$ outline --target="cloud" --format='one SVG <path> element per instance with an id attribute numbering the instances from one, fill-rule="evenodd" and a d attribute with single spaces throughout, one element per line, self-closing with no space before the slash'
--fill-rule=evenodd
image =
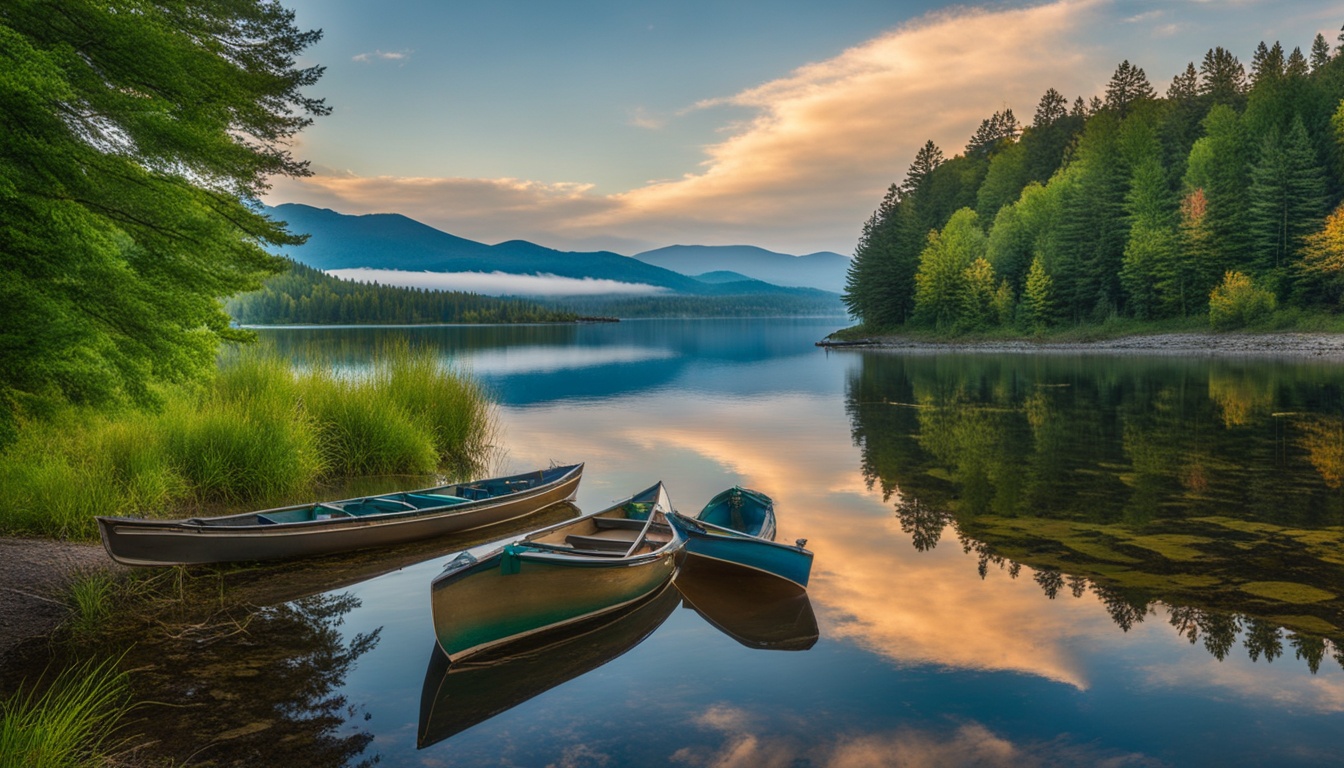
<path id="1" fill-rule="evenodd" d="M 595 194 L 589 184 L 496 179 L 315 176 L 307 179 L 278 181 L 271 198 L 309 202 L 347 212 L 398 211 L 457 234 L 484 240 L 523 237 L 555 243 L 625 242 L 642 246 L 691 241 L 724 244 L 748 242 L 795 254 L 823 250 L 849 251 L 862 222 L 871 213 L 888 185 L 901 178 L 919 146 L 932 137 L 949 155 L 958 153 L 981 119 L 1007 104 L 1027 115 L 1048 86 L 1070 93 L 1095 91 L 1097 63 L 1089 61 L 1078 28 L 1093 12 L 1096 0 L 1060 0 L 1026 9 L 976 8 L 936 13 L 876 37 L 833 58 L 803 66 L 788 75 L 729 96 L 702 100 L 694 110 L 748 110 L 748 120 L 726 123 L 726 137 L 706 147 L 704 163 L 685 176 L 610 195 Z M 637 108 L 630 123 L 652 129 L 663 121 Z"/>
<path id="2" fill-rule="evenodd" d="M 376 50 L 372 52 L 366 52 L 358 54 L 352 57 L 352 61 L 363 63 L 373 63 L 379 61 L 389 61 L 404 62 L 410 58 L 414 51 L 410 49 L 386 52 L 380 50 Z"/>
<path id="3" fill-rule="evenodd" d="M 659 130 L 665 127 L 667 122 L 665 118 L 657 117 L 653 115 L 644 107 L 637 107 L 631 111 L 628 124 L 632 126 L 649 130 Z"/>
<path id="4" fill-rule="evenodd" d="M 366 268 L 328 270 L 329 274 L 343 279 L 397 286 L 469 292 L 494 296 L 584 296 L 614 294 L 633 294 L 646 295 L 664 292 L 661 287 L 603 279 L 562 277 L 550 274 L 524 275 L 496 272 L 488 273 L 474 272 L 452 273 L 424 271 L 420 272 Z"/>

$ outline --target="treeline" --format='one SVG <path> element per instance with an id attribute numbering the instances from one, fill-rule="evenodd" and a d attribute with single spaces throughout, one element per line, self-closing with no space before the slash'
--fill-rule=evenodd
<path id="1" fill-rule="evenodd" d="M 948 160 L 931 140 L 918 152 L 903 182 L 893 185 L 863 228 L 843 298 L 851 313 L 871 328 L 921 327 L 954 332 L 1006 327 L 1035 332 L 1054 325 L 1099 322 L 1118 316 L 1157 320 L 1207 313 L 1216 327 L 1233 327 L 1251 322 L 1278 307 L 1339 313 L 1344 287 L 1344 57 L 1317 34 L 1308 54 L 1260 43 L 1247 70 L 1233 53 L 1215 47 L 1173 79 L 1160 97 L 1142 69 L 1124 61 L 1116 70 L 1102 97 L 1068 99 L 1052 87 L 1041 97 L 1030 126 L 1022 126 L 1009 108 L 983 121 L 963 153 Z"/>
<path id="2" fill-rule="evenodd" d="M 464 292 L 387 286 L 339 279 L 297 262 L 292 262 L 288 271 L 267 279 L 262 289 L 232 298 L 226 304 L 226 309 L 236 322 L 243 324 L 398 324 L 571 322 L 577 319 L 576 313 L 519 299 L 497 298 Z"/>

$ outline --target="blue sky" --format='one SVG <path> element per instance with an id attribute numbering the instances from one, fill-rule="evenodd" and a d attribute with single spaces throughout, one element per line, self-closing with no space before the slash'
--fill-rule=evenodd
<path id="1" fill-rule="evenodd" d="M 1229 48 L 1246 63 L 1261 39 L 1307 48 L 1318 31 L 1335 43 L 1344 7 L 1319 0 L 1067 0 L 954 5 L 936 2 L 701 2 L 384 2 L 289 0 L 301 27 L 324 29 L 325 37 L 304 59 L 328 67 L 315 89 L 335 110 L 300 136 L 295 149 L 316 171 L 308 180 L 277 179 L 268 203 L 303 202 L 348 213 L 401 212 L 458 235 L 492 243 L 517 238 L 570 249 L 608 248 L 626 254 L 675 243 L 752 244 L 792 253 L 832 250 L 847 254 L 886 186 L 902 177 L 917 147 L 931 138 L 950 156 L 959 152 L 981 119 L 1006 105 L 1028 122 L 1041 93 L 1053 86 L 1071 97 L 1099 93 L 1121 58 L 1143 67 L 1161 92 L 1179 70 L 1215 44 Z"/>

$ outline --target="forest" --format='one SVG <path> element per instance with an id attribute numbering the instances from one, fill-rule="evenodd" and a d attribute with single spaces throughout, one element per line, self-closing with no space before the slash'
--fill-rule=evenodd
<path id="1" fill-rule="evenodd" d="M 292 262 L 287 271 L 267 279 L 261 289 L 233 297 L 225 305 L 230 315 L 240 324 L 396 324 L 574 322 L 579 316 L 563 309 L 543 307 L 535 303 L 519 299 L 489 297 L 471 293 L 390 286 L 339 279 L 297 262 Z"/>
<path id="2" fill-rule="evenodd" d="M 1307 51 L 1260 42 L 1247 68 L 1232 52 L 1218 46 L 1185 67 L 1160 96 L 1142 68 L 1123 61 L 1100 96 L 1070 100 L 1052 87 L 1040 99 L 1030 125 L 1023 126 L 1008 107 L 983 120 L 962 153 L 950 159 L 930 140 L 918 151 L 903 181 L 893 184 L 863 228 L 849 273 L 843 301 L 865 329 L 925 329 L 941 334 L 988 332 L 1035 333 L 1126 318 L 1163 324 L 1204 316 L 1215 329 L 1226 329 L 1338 315 L 1344 293 L 1344 39 L 1334 49 L 1319 33 Z"/>

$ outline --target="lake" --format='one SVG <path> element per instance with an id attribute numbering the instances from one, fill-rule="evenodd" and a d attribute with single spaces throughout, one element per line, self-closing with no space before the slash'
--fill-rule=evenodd
<path id="1" fill-rule="evenodd" d="M 774 497 L 781 541 L 806 538 L 816 558 L 807 600 L 773 601 L 707 584 L 698 594 L 670 592 L 590 632 L 494 665 L 454 670 L 435 663 L 428 585 L 453 552 L 422 549 L 389 573 L 266 607 L 250 617 L 245 641 L 218 640 L 205 651 L 217 673 L 191 694 L 207 709 L 248 706 L 206 727 L 189 712 L 143 712 L 172 731 L 222 734 L 196 758 L 243 762 L 249 753 L 298 765 L 544 766 L 1197 765 L 1325 765 L 1344 757 L 1344 366 L 1297 360 L 1075 355 L 903 354 L 815 348 L 813 343 L 844 323 L 835 319 L 643 321 L 573 326 L 265 329 L 262 340 L 297 360 L 358 370 L 380 344 L 404 335 L 474 373 L 499 397 L 503 471 L 586 461 L 576 506 L 590 512 L 662 479 L 678 509 L 694 512 L 717 491 L 739 484 Z"/>

